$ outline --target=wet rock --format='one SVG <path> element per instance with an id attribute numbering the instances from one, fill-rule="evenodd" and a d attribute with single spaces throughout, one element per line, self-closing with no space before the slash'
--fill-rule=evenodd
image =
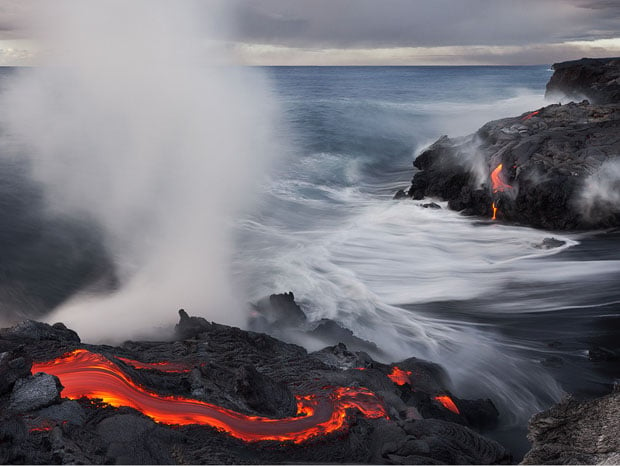
<path id="1" fill-rule="evenodd" d="M 237 372 L 235 383 L 236 392 L 246 401 L 247 405 L 258 413 L 267 416 L 279 418 L 295 416 L 297 410 L 295 397 L 288 387 L 284 384 L 275 382 L 273 379 L 258 372 L 254 366 L 250 365 L 244 365 Z"/>
<path id="2" fill-rule="evenodd" d="M 578 60 L 553 64 L 554 73 L 546 87 L 546 96 L 552 97 L 559 94 L 574 98 L 587 97 L 593 104 L 608 104 L 620 102 L 620 58 L 603 58 L 599 59 L 586 58 Z"/>
<path id="3" fill-rule="evenodd" d="M 322 319 L 314 329 L 307 334 L 318 338 L 327 343 L 332 342 L 343 343 L 349 348 L 355 351 L 373 351 L 376 355 L 379 351 L 378 347 L 373 343 L 358 337 L 350 330 L 345 328 L 335 321 L 328 319 Z"/>
<path id="4" fill-rule="evenodd" d="M 77 333 L 67 328 L 62 324 L 56 324 L 53 326 L 43 323 L 30 320 L 25 320 L 10 328 L 4 329 L 0 329 L 0 338 L 11 340 L 48 340 L 70 342 L 79 343 L 80 339 Z"/>
<path id="5" fill-rule="evenodd" d="M 299 327 L 307 321 L 307 317 L 299 305 L 295 301 L 294 294 L 291 292 L 279 294 L 273 294 L 268 297 L 261 299 L 255 306 L 256 311 L 267 320 L 270 325 L 281 327 Z"/>
<path id="6" fill-rule="evenodd" d="M 424 208 L 437 209 L 441 209 L 441 206 L 436 203 L 432 202 L 431 203 L 427 203 L 420 205 Z"/>
<path id="7" fill-rule="evenodd" d="M 10 399 L 9 410 L 16 412 L 27 412 L 48 406 L 59 401 L 62 387 L 57 377 L 42 373 L 38 373 L 29 377 L 17 380 L 13 388 Z"/>
<path id="8" fill-rule="evenodd" d="M 497 426 L 499 418 L 499 412 L 492 401 L 490 399 L 464 400 L 453 397 L 459 409 L 460 413 L 466 420 L 469 426 L 479 430 L 489 430 L 494 428 Z"/>
<path id="9" fill-rule="evenodd" d="M 563 246 L 567 243 L 565 241 L 556 239 L 556 238 L 551 237 L 549 238 L 544 238 L 542 242 L 534 245 L 535 248 L 545 250 L 552 249 Z"/>
<path id="10" fill-rule="evenodd" d="M 591 401 L 579 401 L 569 398 L 547 410 L 532 417 L 529 424 L 528 439 L 533 443 L 532 448 L 523 459 L 522 464 L 616 464 L 620 450 L 620 439 L 617 434 L 620 430 L 620 393 L 616 392 Z"/>
<path id="11" fill-rule="evenodd" d="M 401 189 L 397 191 L 393 197 L 394 201 L 395 200 L 405 199 L 409 197 L 408 196 L 405 190 Z"/>

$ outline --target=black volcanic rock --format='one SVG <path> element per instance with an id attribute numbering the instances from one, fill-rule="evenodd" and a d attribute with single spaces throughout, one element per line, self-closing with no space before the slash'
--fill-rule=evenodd
<path id="1" fill-rule="evenodd" d="M 588 102 L 550 105 L 522 115 L 489 122 L 472 135 L 456 138 L 443 136 L 419 155 L 414 162 L 415 173 L 407 196 L 416 200 L 431 197 L 447 200 L 449 208 L 471 215 L 491 218 L 495 213 L 498 220 L 552 230 L 572 230 L 620 227 L 620 176 L 618 170 L 620 157 L 620 59 L 585 59 L 553 65 L 555 72 L 546 88 L 549 95 L 559 92 L 573 96 L 588 96 L 595 104 Z M 501 164 L 500 179 L 508 186 L 494 187 L 490 175 Z"/>
<path id="2" fill-rule="evenodd" d="M 80 339 L 77 333 L 69 329 L 61 323 L 57 323 L 51 326 L 47 324 L 31 320 L 25 320 L 10 328 L 6 329 L 0 329 L 0 338 L 10 340 L 52 340 L 79 343 Z"/>
<path id="3" fill-rule="evenodd" d="M 620 57 L 598 59 L 588 58 L 553 64 L 554 73 L 546 87 L 546 96 L 552 97 L 557 94 L 562 94 L 572 98 L 586 98 L 595 104 L 605 104 L 620 103 Z"/>
<path id="4" fill-rule="evenodd" d="M 532 417 L 530 421 L 528 438 L 533 442 L 532 448 L 526 455 L 521 464 L 620 464 L 620 436 L 620 392 L 615 392 L 606 396 L 588 401 L 579 401 L 569 398 L 547 410 Z"/>
<path id="5" fill-rule="evenodd" d="M 267 416 L 272 416 L 277 418 L 290 417 L 296 415 L 296 401 L 294 396 L 286 384 L 278 383 L 269 377 L 258 372 L 254 366 L 250 365 L 243 365 L 237 372 L 235 380 L 235 390 L 246 402 L 248 406 L 257 412 Z"/>
<path id="6" fill-rule="evenodd" d="M 290 292 L 279 294 L 273 294 L 268 297 L 259 300 L 255 307 L 256 311 L 268 321 L 269 325 L 279 327 L 298 327 L 307 321 L 307 317 L 303 311 L 295 301 L 294 294 Z"/>
<path id="7" fill-rule="evenodd" d="M 454 139 L 444 136 L 419 155 L 413 165 L 420 170 L 415 173 L 408 195 L 414 199 L 432 197 L 448 200 L 449 207 L 467 214 L 490 218 L 493 214 L 492 203 L 497 207 L 497 219 L 551 230 L 569 230 L 614 227 L 620 225 L 620 206 L 615 200 L 620 194 L 620 180 L 616 180 L 614 170 L 608 170 L 609 165 L 620 163 L 620 104 L 597 106 L 582 102 L 563 105 L 551 105 L 520 116 L 489 122 L 473 135 Z M 509 187 L 503 190 L 493 190 L 490 173 L 502 164 L 500 176 Z"/>
<path id="8" fill-rule="evenodd" d="M 5 356 L 4 367 L 30 368 L 29 360 L 49 360 L 77 348 L 85 348 L 116 362 L 126 376 L 152 393 L 200 400 L 250 416 L 284 417 L 296 415 L 295 395 L 308 395 L 329 387 L 363 387 L 382 399 L 391 419 L 368 419 L 352 409 L 347 412 L 348 428 L 297 444 L 290 442 L 244 442 L 209 426 L 170 426 L 157 423 L 132 408 L 115 408 L 87 399 L 68 401 L 58 397 L 59 388 L 52 376 L 22 374 L 14 384 L 13 395 L 40 379 L 54 382 L 44 384 L 49 390 L 30 390 L 34 404 L 21 407 L 26 415 L 17 415 L 7 408 L 17 397 L 8 393 L 0 394 L 0 459 L 2 463 L 155 463 L 232 463 L 255 464 L 278 463 L 426 463 L 465 462 L 495 464 L 509 462 L 510 454 L 496 442 L 485 438 L 469 428 L 471 416 L 487 417 L 488 407 L 454 397 L 454 402 L 463 407 L 463 415 L 453 413 L 432 399 L 436 394 L 450 394 L 447 374 L 437 365 L 414 358 L 388 365 L 375 361 L 367 353 L 350 351 L 342 344 L 310 355 L 301 347 L 283 342 L 266 335 L 208 322 L 182 312 L 176 330 L 177 340 L 165 342 L 126 342 L 120 347 L 88 345 L 59 340 L 54 333 L 38 333 L 39 326 L 28 324 L 41 339 L 25 339 L 17 352 Z M 145 362 L 168 361 L 186 369 L 181 372 L 165 372 L 151 368 L 137 369 L 116 357 Z M 411 372 L 415 385 L 397 385 L 388 376 L 395 365 Z M 5 340 L 18 332 L 14 328 L 0 332 L 0 345 L 14 344 L 14 340 Z M 435 411 L 425 411 L 424 404 L 432 404 Z"/>
<path id="9" fill-rule="evenodd" d="M 189 316 L 183 308 L 179 310 L 180 321 L 175 327 L 175 333 L 181 338 L 185 339 L 195 337 L 209 329 L 211 325 L 207 320 L 201 317 Z"/>
<path id="10" fill-rule="evenodd" d="M 62 387 L 57 377 L 48 374 L 38 373 L 31 376 L 17 380 L 13 388 L 10 398 L 8 409 L 13 412 L 22 413 L 32 411 L 54 404 L 60 400 L 60 393 Z"/>
<path id="11" fill-rule="evenodd" d="M 23 357 L 17 357 L 11 352 L 6 352 L 0 353 L 0 396 L 11 391 L 16 381 L 29 375 L 31 364 Z"/>

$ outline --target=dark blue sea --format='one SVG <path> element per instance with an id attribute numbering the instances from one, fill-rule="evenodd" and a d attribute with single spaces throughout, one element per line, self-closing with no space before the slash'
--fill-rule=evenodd
<path id="1" fill-rule="evenodd" d="M 472 133 L 489 120 L 518 115 L 551 103 L 544 100 L 544 88 L 552 72 L 547 65 L 527 67 L 277 67 L 256 69 L 275 102 L 277 152 L 256 176 L 258 189 L 247 191 L 252 204 L 232 221 L 232 262 L 229 266 L 234 291 L 241 302 L 253 302 L 271 293 L 292 291 L 311 319 L 333 318 L 362 338 L 376 343 L 383 353 L 376 356 L 388 362 L 415 356 L 442 364 L 450 374 L 454 393 L 463 398 L 491 398 L 501 411 L 501 428 L 494 435 L 519 454 L 528 448 L 524 434 L 528 417 L 571 393 L 584 398 L 608 392 L 620 373 L 618 363 L 590 361 L 587 351 L 597 347 L 620 351 L 620 234 L 616 232 L 566 233 L 543 231 L 466 218 L 436 199 L 443 209 L 424 209 L 419 202 L 391 200 L 397 189 L 406 188 L 413 175 L 412 163 L 418 153 L 442 135 L 458 136 Z M 81 289 L 117 290 L 124 278 L 112 272 L 122 257 L 109 253 L 105 230 L 96 226 L 94 210 L 68 216 L 49 209 L 45 188 L 33 182 L 31 166 L 14 157 L 16 149 L 2 137 L 3 169 L 0 175 L 0 309 L 6 322 L 27 316 L 42 316 L 67 302 Z M 213 210 L 230 195 L 244 191 L 231 172 L 224 175 L 226 191 L 214 194 Z M 547 250 L 536 247 L 549 236 L 564 241 L 563 247 Z M 94 201 L 120 194 L 104 186 Z M 6 68 L 0 71 L 0 84 L 17 71 Z M 318 341 L 296 341 L 311 350 L 320 348 Z M 171 232 L 191 229 L 185 217 Z M 149 232 L 141 232 L 137 243 L 149 243 Z M 242 105 L 232 118 L 245 118 Z M 244 140 L 244 133 L 230 136 Z"/>

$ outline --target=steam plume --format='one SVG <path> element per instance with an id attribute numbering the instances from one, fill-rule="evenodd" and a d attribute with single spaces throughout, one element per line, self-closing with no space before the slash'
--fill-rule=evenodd
<path id="1" fill-rule="evenodd" d="M 61 214 L 90 216 L 100 224 L 116 262 L 121 285 L 114 293 L 104 296 L 80 296 L 58 309 L 50 319 L 66 321 L 86 339 L 126 338 L 141 328 L 163 324 L 175 318 L 175 309 L 181 306 L 220 322 L 241 324 L 243 307 L 235 301 L 228 277 L 231 220 L 251 195 L 252 182 L 270 154 L 276 153 L 270 123 L 276 114 L 266 85 L 256 71 L 225 66 L 229 58 L 208 33 L 227 22 L 226 2 L 169 2 L 162 0 L 67 0 L 37 3 L 32 15 L 32 29 L 42 47 L 41 66 L 20 72 L 2 93 L 3 127 L 30 160 L 33 177 L 45 187 L 49 208 Z"/>
<path id="2" fill-rule="evenodd" d="M 586 179 L 584 188 L 579 199 L 581 210 L 584 216 L 588 220 L 600 220 L 601 218 L 610 214 L 617 214 L 620 210 L 618 206 L 620 203 L 620 161 L 616 160 L 610 160 L 602 164 L 598 170 Z"/>

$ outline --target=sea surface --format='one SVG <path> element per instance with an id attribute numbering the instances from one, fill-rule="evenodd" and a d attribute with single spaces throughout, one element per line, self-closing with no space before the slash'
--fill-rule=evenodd
<path id="1" fill-rule="evenodd" d="M 527 67 L 275 67 L 261 69 L 281 114 L 277 130 L 284 148 L 267 170 L 251 206 L 234 224 L 233 285 L 243 302 L 254 302 L 271 293 L 291 291 L 311 319 L 331 318 L 380 347 L 384 363 L 415 356 L 442 364 L 451 377 L 453 393 L 461 398 L 491 398 L 501 412 L 501 428 L 491 435 L 508 445 L 518 457 L 529 447 L 524 435 L 528 418 L 569 393 L 588 398 L 608 392 L 620 375 L 618 362 L 590 361 L 588 351 L 599 346 L 620 353 L 620 232 L 563 233 L 538 230 L 461 216 L 436 199 L 443 209 L 423 209 L 422 202 L 391 199 L 398 189 L 407 188 L 414 173 L 412 162 L 423 149 L 442 135 L 468 135 L 490 120 L 518 115 L 545 106 L 544 87 L 552 73 L 548 66 Z M 108 257 L 100 234 L 92 222 L 50 215 L 45 207 L 45 192 L 29 181 L 28 166 L 4 157 L 0 174 L 0 316 L 42 316 L 95 279 L 102 290 L 115 286 L 113 258 Z M 540 249 L 543 239 L 553 237 L 565 243 L 556 249 Z M 0 69 L 0 84 L 14 70 Z M 306 340 L 307 349 L 318 349 L 318 343 Z M 231 189 L 244 189 L 231 180 Z"/>
<path id="2" fill-rule="evenodd" d="M 249 302 L 274 292 L 291 291 L 312 319 L 333 318 L 361 337 L 379 344 L 388 362 L 416 355 L 442 364 L 451 376 L 455 393 L 463 397 L 490 397 L 500 408 L 503 430 L 495 437 L 509 444 L 518 456 L 526 450 L 525 427 L 530 415 L 561 399 L 568 392 L 584 398 L 607 392 L 620 373 L 618 363 L 590 362 L 587 350 L 598 345 L 616 351 L 620 348 L 620 235 L 617 231 L 574 234 L 543 231 L 465 217 L 444 207 L 438 211 L 421 207 L 422 202 L 391 199 L 397 189 L 407 187 L 413 175 L 412 161 L 422 149 L 443 135 L 458 136 L 473 132 L 489 120 L 517 115 L 545 106 L 544 87 L 552 73 L 548 66 L 515 67 L 281 67 L 265 69 L 283 110 L 291 149 L 275 166 L 264 185 L 257 208 L 238 226 L 235 271 Z M 543 239 L 552 237 L 565 242 L 564 246 L 549 250 L 539 248 Z"/>

